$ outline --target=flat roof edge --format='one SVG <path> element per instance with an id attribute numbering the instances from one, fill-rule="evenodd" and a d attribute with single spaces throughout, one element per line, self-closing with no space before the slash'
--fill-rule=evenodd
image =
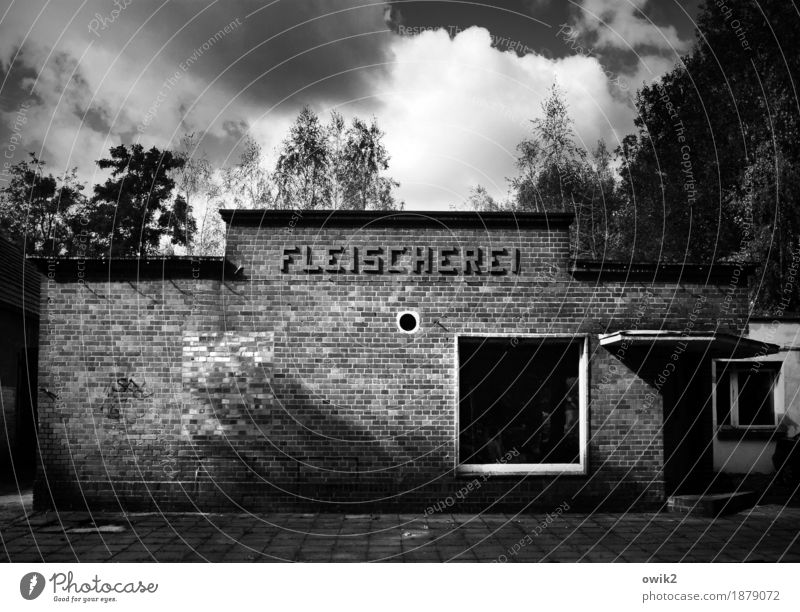
<path id="1" fill-rule="evenodd" d="M 689 332 L 660 330 L 619 330 L 598 335 L 599 345 L 608 348 L 619 344 L 636 345 L 648 345 L 652 347 L 659 345 L 671 345 L 678 342 L 701 344 L 707 343 L 718 348 L 730 349 L 733 354 L 742 354 L 742 356 L 770 355 L 778 353 L 782 347 L 768 342 L 724 332 L 708 331 L 693 331 Z"/>
<path id="2" fill-rule="evenodd" d="M 343 210 L 317 210 L 309 211 L 285 209 L 273 210 L 268 209 L 246 210 L 223 209 L 218 212 L 229 226 L 282 227 L 291 228 L 301 226 L 321 226 L 344 227 L 370 225 L 385 227 L 440 227 L 444 229 L 452 227 L 474 227 L 492 229 L 500 228 L 509 229 L 567 229 L 574 220 L 574 213 L 558 212 L 549 213 L 528 212 L 432 211 L 365 211 Z"/>
<path id="3" fill-rule="evenodd" d="M 663 282 L 698 281 L 722 281 L 726 284 L 735 284 L 746 288 L 747 283 L 738 280 L 741 275 L 746 278 L 754 273 L 757 264 L 750 262 L 740 262 L 736 263 L 724 262 L 700 263 L 691 262 L 681 263 L 655 262 L 627 262 L 608 260 L 594 260 L 577 258 L 570 261 L 570 273 L 578 279 L 600 281 L 610 280 Z"/>
<path id="4" fill-rule="evenodd" d="M 97 258 L 54 257 L 28 257 L 28 261 L 35 265 L 44 277 L 60 282 L 101 281 L 120 281 L 150 279 L 214 279 L 233 278 L 239 270 L 238 266 L 223 257 L 199 256 L 188 256 Z"/>

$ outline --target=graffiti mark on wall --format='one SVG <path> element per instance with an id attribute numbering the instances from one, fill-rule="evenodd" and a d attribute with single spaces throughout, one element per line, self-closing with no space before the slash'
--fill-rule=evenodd
<path id="1" fill-rule="evenodd" d="M 157 403 L 149 399 L 155 395 L 155 391 L 148 388 L 147 383 L 130 375 L 112 379 L 106 389 L 96 408 L 107 420 L 104 425 L 104 454 L 109 457 L 127 457 L 132 455 L 136 465 L 148 478 L 171 481 L 180 479 L 181 472 L 179 454 L 173 447 L 172 437 L 166 428 L 164 411 L 168 412 L 175 407 L 171 404 Z"/>
<path id="2" fill-rule="evenodd" d="M 173 481 L 180 471 L 177 466 L 177 462 L 173 449 L 167 446 L 159 462 L 159 464 L 166 478 Z"/>
<path id="3" fill-rule="evenodd" d="M 118 378 L 116 382 L 112 384 L 112 391 L 118 393 L 129 393 L 133 398 L 140 399 L 150 398 L 154 392 L 145 390 L 146 382 L 142 383 L 141 385 L 137 384 L 133 378 L 126 378 Z"/>
<path id="4" fill-rule="evenodd" d="M 39 390 L 45 394 L 49 399 L 53 400 L 57 400 L 59 399 L 59 395 L 53 392 L 46 387 L 39 387 Z"/>
<path id="5" fill-rule="evenodd" d="M 160 436 L 155 440 L 136 438 L 129 436 L 123 442 L 129 445 L 130 450 L 140 457 L 145 456 L 155 455 L 155 460 L 165 476 L 168 480 L 174 480 L 180 473 L 175 452 L 169 445 L 169 440 L 165 437 Z"/>
<path id="6" fill-rule="evenodd" d="M 110 384 L 108 393 L 101 407 L 101 411 L 105 413 L 108 418 L 115 420 L 120 420 L 124 407 L 132 400 L 146 399 L 152 397 L 154 392 L 146 389 L 146 381 L 139 385 L 132 377 L 120 377 Z"/>

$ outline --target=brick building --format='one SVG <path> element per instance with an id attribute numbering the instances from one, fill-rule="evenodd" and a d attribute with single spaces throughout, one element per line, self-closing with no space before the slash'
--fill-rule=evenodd
<path id="1" fill-rule="evenodd" d="M 233 510 L 401 508 L 422 513 L 443 509 L 549 509 L 565 502 L 572 508 L 656 507 L 671 493 L 702 487 L 713 467 L 711 387 L 712 360 L 772 352 L 777 347 L 746 338 L 748 268 L 734 265 L 645 265 L 570 259 L 570 214 L 222 211 L 228 227 L 226 258 L 42 260 L 40 378 L 39 435 L 43 463 L 35 494 L 38 506 Z"/>

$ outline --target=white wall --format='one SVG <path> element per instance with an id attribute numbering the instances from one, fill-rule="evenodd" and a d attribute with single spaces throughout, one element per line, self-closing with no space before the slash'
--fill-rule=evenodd
<path id="1" fill-rule="evenodd" d="M 750 320 L 748 338 L 780 345 L 784 350 L 776 354 L 754 359 L 760 361 L 783 362 L 778 383 L 782 388 L 779 392 L 776 388 L 776 412 L 779 416 L 779 428 L 783 429 L 790 435 L 800 434 L 800 322 L 763 320 Z M 758 473 L 772 473 L 774 469 L 771 461 L 775 446 L 774 442 L 751 440 L 719 440 L 714 438 L 714 469 L 719 472 L 735 474 Z"/>
<path id="2" fill-rule="evenodd" d="M 784 415 L 781 426 L 787 430 L 788 435 L 792 436 L 800 433 L 800 321 L 794 322 L 755 321 L 750 323 L 750 330 L 749 337 L 755 339 L 780 345 L 784 350 L 776 355 L 764 358 L 768 360 L 783 360 L 781 375 L 783 379 L 784 403 L 783 409 Z"/>

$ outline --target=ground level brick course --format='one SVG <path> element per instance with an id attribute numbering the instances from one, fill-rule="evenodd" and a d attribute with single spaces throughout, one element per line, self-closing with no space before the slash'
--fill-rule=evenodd
<path id="1" fill-rule="evenodd" d="M 800 562 L 800 508 L 767 505 L 716 520 L 663 513 L 569 513 L 549 517 L 545 514 L 439 514 L 427 516 L 407 514 L 325 514 L 321 513 L 221 514 L 168 513 L 116 514 L 30 512 L 30 495 L 0 497 L 0 561 L 11 562 L 495 562 Z M 90 532 L 92 525 L 102 528 L 99 532 Z"/>

